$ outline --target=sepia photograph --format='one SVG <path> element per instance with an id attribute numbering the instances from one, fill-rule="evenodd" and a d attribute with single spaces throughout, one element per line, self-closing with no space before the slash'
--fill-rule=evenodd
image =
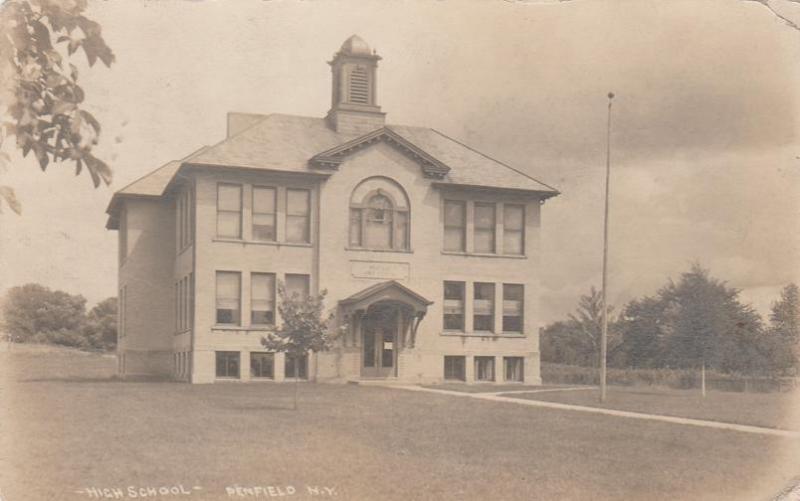
<path id="1" fill-rule="evenodd" d="M 0 501 L 161 500 L 675 500 L 800 501 L 800 0 L 0 0 Z"/>

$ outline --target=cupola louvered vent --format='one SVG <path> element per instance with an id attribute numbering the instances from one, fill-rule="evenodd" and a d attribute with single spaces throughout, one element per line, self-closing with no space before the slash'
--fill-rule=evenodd
<path id="1" fill-rule="evenodd" d="M 338 132 L 349 135 L 362 135 L 379 129 L 385 125 L 385 115 L 377 103 L 376 72 L 378 62 L 381 58 L 360 37 L 353 35 L 345 41 L 330 63 L 333 78 L 331 106 L 326 118 L 329 127 Z"/>
<path id="2" fill-rule="evenodd" d="M 352 71 L 350 75 L 350 85 L 349 100 L 351 103 L 362 104 L 369 104 L 369 82 L 367 69 L 358 65 Z"/>

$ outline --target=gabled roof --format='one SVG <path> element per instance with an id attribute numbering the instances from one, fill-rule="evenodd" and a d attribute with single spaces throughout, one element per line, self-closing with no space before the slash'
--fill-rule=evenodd
<path id="1" fill-rule="evenodd" d="M 134 181 L 114 193 L 105 212 L 110 215 L 106 225 L 106 229 L 117 229 L 117 223 L 115 215 L 116 209 L 120 199 L 126 197 L 152 197 L 157 198 L 163 196 L 170 183 L 174 179 L 184 160 L 175 160 L 167 163 Z M 202 152 L 206 147 L 204 146 L 193 153 L 193 155 Z"/>
<path id="2" fill-rule="evenodd" d="M 435 180 L 434 185 L 510 190 L 534 194 L 544 199 L 560 194 L 556 189 L 537 180 L 523 172 L 480 152 L 431 128 L 396 125 L 388 125 L 364 135 L 341 133 L 332 129 L 324 118 L 306 117 L 280 114 L 262 115 L 229 113 L 229 137 L 210 147 L 205 147 L 181 160 L 170 162 L 125 187 L 114 194 L 107 210 L 110 216 L 107 227 L 115 228 L 115 212 L 120 198 L 128 196 L 161 197 L 182 166 L 207 166 L 221 168 L 242 168 L 321 176 L 320 170 L 334 169 L 352 152 L 379 141 L 387 142 L 418 162 L 426 176 Z"/>
<path id="3" fill-rule="evenodd" d="M 360 310 L 365 310 L 371 305 L 381 301 L 398 301 L 411 306 L 414 310 L 424 313 L 433 302 L 427 299 L 405 286 L 394 280 L 384 281 L 368 287 L 346 298 L 339 301 L 339 305 L 344 308 L 346 312 L 354 312 Z"/>
<path id="4" fill-rule="evenodd" d="M 429 128 L 393 125 L 390 128 L 411 143 L 448 166 L 450 170 L 439 185 L 457 185 L 508 189 L 535 192 L 544 198 L 555 196 L 559 194 L 558 190 L 541 182 L 529 175 L 470 147 L 434 129 Z"/>
<path id="5" fill-rule="evenodd" d="M 473 149 L 431 128 L 396 125 L 389 125 L 365 135 L 345 134 L 331 129 L 324 118 L 319 118 L 275 114 L 268 115 L 241 132 L 185 160 L 186 164 L 248 168 L 308 173 L 320 166 L 334 167 L 335 161 L 351 150 L 378 140 L 386 140 L 404 150 L 421 163 L 424 170 L 441 177 L 441 184 L 476 186 L 536 192 L 545 197 L 557 195 L 558 191 L 524 173 Z"/>
<path id="6" fill-rule="evenodd" d="M 324 119 L 276 114 L 266 116 L 246 129 L 187 159 L 187 164 L 275 170 L 291 172 L 309 172 L 308 160 L 318 153 L 350 140 L 355 139 L 357 135 L 340 134 L 330 128 Z"/>
<path id="7" fill-rule="evenodd" d="M 177 172 L 181 165 L 181 161 L 177 160 L 168 162 L 155 170 L 136 180 L 116 192 L 116 194 L 124 195 L 153 196 L 157 197 L 161 196 Z"/>
<path id="8" fill-rule="evenodd" d="M 320 153 L 311 158 L 309 162 L 312 166 L 337 169 L 347 156 L 357 150 L 379 141 L 385 141 L 400 149 L 414 158 L 421 166 L 426 177 L 441 179 L 450 171 L 449 167 L 413 144 L 388 127 L 384 127 Z"/>

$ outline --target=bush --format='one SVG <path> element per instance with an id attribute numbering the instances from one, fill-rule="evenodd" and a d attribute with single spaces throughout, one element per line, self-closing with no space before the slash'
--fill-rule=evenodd
<path id="1" fill-rule="evenodd" d="M 85 307 L 86 301 L 81 295 L 71 295 L 62 291 L 54 291 L 38 284 L 26 284 L 9 289 L 3 305 L 3 314 L 5 331 L 17 342 L 31 341 L 33 337 L 43 333 L 49 333 L 65 330 L 73 332 L 80 332 L 85 322 L 86 311 Z"/>
<path id="2" fill-rule="evenodd" d="M 117 309 L 116 298 L 109 298 L 97 304 L 87 315 L 85 298 L 57 290 L 53 290 L 38 284 L 27 284 L 10 289 L 3 304 L 3 327 L 11 341 L 61 345 L 83 349 L 110 350 L 116 346 L 116 321 Z"/>
<path id="3" fill-rule="evenodd" d="M 634 385 L 651 386 L 662 386 L 677 389 L 698 389 L 701 385 L 700 370 L 680 369 L 622 369 L 608 368 L 607 373 L 607 381 L 609 385 L 630 386 Z M 796 381 L 792 378 L 756 377 L 732 373 L 723 373 L 715 371 L 706 371 L 706 388 L 722 391 L 751 392 L 762 392 L 783 391 L 794 387 Z M 541 363 L 541 377 L 545 384 L 599 385 L 599 372 L 597 368 L 546 363 Z"/>
<path id="4" fill-rule="evenodd" d="M 50 344 L 85 349 L 90 347 L 90 343 L 83 333 L 65 329 L 61 329 L 45 332 L 40 332 L 33 335 L 30 339 L 31 342 L 39 344 Z"/>

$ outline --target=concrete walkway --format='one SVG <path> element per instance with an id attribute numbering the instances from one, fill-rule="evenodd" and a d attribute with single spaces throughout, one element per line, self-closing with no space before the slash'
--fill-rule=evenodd
<path id="1" fill-rule="evenodd" d="M 591 388 L 572 388 L 522 391 L 487 393 L 471 393 L 449 390 L 427 388 L 411 385 L 387 385 L 383 387 L 411 391 L 424 392 L 496 402 L 510 403 L 520 405 L 590 413 L 645 420 L 665 422 L 669 423 L 743 432 L 748 433 L 795 438 L 800 438 L 800 432 L 780 429 L 705 420 L 635 412 L 552 402 L 521 399 L 502 396 L 511 393 L 532 393 L 550 391 L 572 391 L 589 389 Z"/>

